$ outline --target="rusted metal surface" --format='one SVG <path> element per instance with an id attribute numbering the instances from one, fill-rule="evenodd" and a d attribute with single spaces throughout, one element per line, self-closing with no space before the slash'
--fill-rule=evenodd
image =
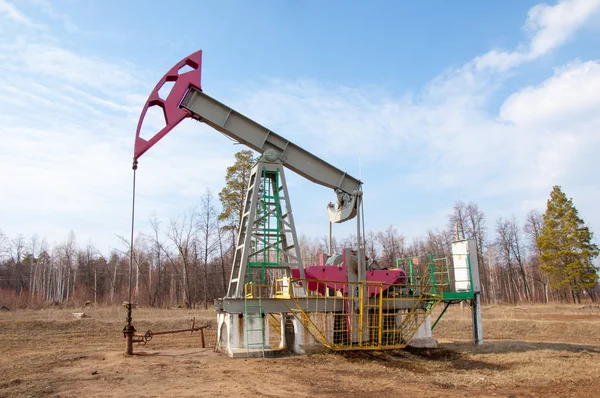
<path id="1" fill-rule="evenodd" d="M 210 328 L 210 325 L 196 326 L 195 317 L 190 320 L 192 324 L 190 328 L 186 329 L 169 330 L 165 331 L 154 332 L 150 330 L 147 331 L 143 334 L 139 333 L 133 334 L 133 342 L 141 344 L 146 344 L 152 340 L 153 336 L 180 333 L 188 332 L 192 333 L 196 331 L 200 331 L 201 335 L 201 340 L 202 348 L 205 348 L 205 344 L 204 329 Z"/>
<path id="2" fill-rule="evenodd" d="M 128 301 L 125 306 L 127 310 L 126 325 L 123 329 L 123 334 L 126 341 L 126 355 L 133 355 L 133 342 L 136 342 L 135 334 L 136 330 L 132 324 L 132 304 Z"/>

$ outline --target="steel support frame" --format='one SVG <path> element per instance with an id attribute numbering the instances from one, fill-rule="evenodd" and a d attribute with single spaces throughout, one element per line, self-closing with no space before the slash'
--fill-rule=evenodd
<path id="1" fill-rule="evenodd" d="M 257 217 L 257 209 L 260 200 L 262 176 L 263 172 L 278 173 L 280 186 L 274 188 L 279 191 L 279 202 L 272 206 L 281 206 L 281 211 L 275 212 L 269 210 L 269 214 L 277 213 L 278 232 L 279 236 L 277 240 L 281 250 L 282 263 L 271 268 L 276 269 L 286 269 L 289 277 L 291 268 L 299 268 L 301 277 L 305 278 L 304 269 L 299 249 L 297 235 L 282 162 L 278 160 L 271 161 L 259 160 L 252 168 L 248 185 L 242 219 L 240 221 L 238 239 L 226 298 L 244 298 L 244 285 L 252 281 L 247 281 L 248 265 L 252 257 L 259 253 L 253 248 L 253 242 L 257 242 L 263 239 L 264 230 L 261 226 L 261 217 Z M 292 241 L 288 243 L 288 234 Z"/>
<path id="2" fill-rule="evenodd" d="M 343 300 L 339 300 L 335 304 L 321 298 L 299 298 L 295 301 L 291 299 L 269 298 L 261 298 L 261 303 L 263 311 L 265 315 L 269 313 L 289 313 L 291 308 L 299 307 L 308 313 L 315 312 L 338 312 L 345 311 L 345 305 Z M 216 299 L 214 303 L 215 311 L 236 314 L 244 314 L 245 310 L 245 303 L 257 302 L 254 305 L 258 305 L 258 299 L 227 298 Z M 399 310 L 422 309 L 426 309 L 427 304 L 421 300 L 409 300 L 405 298 L 396 300 L 394 303 L 390 303 L 390 307 Z M 366 304 L 370 306 L 378 306 L 379 298 L 375 297 L 367 300 Z"/>

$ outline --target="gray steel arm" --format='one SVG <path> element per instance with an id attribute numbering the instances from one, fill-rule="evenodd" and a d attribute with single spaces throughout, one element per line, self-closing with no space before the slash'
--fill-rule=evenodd
<path id="1" fill-rule="evenodd" d="M 362 182 L 291 142 L 209 96 L 194 87 L 190 87 L 180 106 L 190 111 L 193 118 L 201 121 L 233 139 L 248 146 L 258 152 L 263 153 L 268 150 L 273 150 L 281 155 L 286 167 L 313 182 L 336 190 L 340 190 L 354 197 L 360 189 Z M 353 217 L 341 217 L 336 223 Z"/>
<path id="2" fill-rule="evenodd" d="M 284 165 L 293 171 L 313 182 L 334 189 L 337 195 L 338 203 L 337 207 L 331 204 L 327 206 L 329 221 L 337 223 L 343 222 L 355 217 L 361 194 L 361 181 L 351 176 L 291 142 L 209 96 L 194 87 L 190 87 L 180 106 L 191 112 L 193 118 L 203 122 L 235 140 L 246 145 L 260 153 L 272 151 L 280 155 Z"/>

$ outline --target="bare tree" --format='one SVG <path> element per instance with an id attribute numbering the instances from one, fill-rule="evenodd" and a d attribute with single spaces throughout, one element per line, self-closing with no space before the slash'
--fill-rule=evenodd
<path id="1" fill-rule="evenodd" d="M 438 256 L 442 256 L 451 252 L 451 244 L 454 239 L 454 235 L 453 231 L 447 229 L 445 230 L 441 230 L 428 230 L 424 243 L 425 249 L 423 254 L 432 254 Z"/>
<path id="2" fill-rule="evenodd" d="M 339 241 L 339 245 L 336 240 L 336 251 L 337 253 L 341 253 L 344 248 L 350 248 L 354 250 L 358 249 L 357 248 L 357 241 L 356 234 L 350 234 L 350 235 L 343 238 Z M 332 241 L 332 246 L 333 244 L 333 239 Z"/>
<path id="3" fill-rule="evenodd" d="M 391 225 L 384 231 L 376 233 L 376 239 L 381 249 L 380 263 L 382 266 L 393 267 L 397 259 L 405 255 L 405 249 L 404 245 L 405 237 L 399 233 L 397 229 Z"/>
<path id="4" fill-rule="evenodd" d="M 203 282 L 204 309 L 208 309 L 208 295 L 209 291 L 208 282 L 209 277 L 208 272 L 208 261 L 209 259 L 219 247 L 217 216 L 214 204 L 214 197 L 212 191 L 207 188 L 201 199 L 201 210 L 198 222 L 198 228 L 200 241 L 202 246 L 204 275 Z"/>
<path id="5" fill-rule="evenodd" d="M 466 216 L 467 211 L 466 209 L 467 205 L 461 201 L 457 201 L 454 205 L 451 215 L 449 217 L 450 227 L 452 230 L 456 229 L 458 239 L 469 239 L 467 232 L 467 214 Z"/>
<path id="6" fill-rule="evenodd" d="M 26 289 L 26 283 L 24 278 L 23 273 L 22 261 L 25 255 L 26 250 L 25 239 L 23 235 L 19 235 L 10 242 L 10 250 L 9 254 L 11 263 L 14 271 L 14 278 L 16 279 L 15 288 L 15 293 L 18 294 L 23 290 Z"/>
<path id="7" fill-rule="evenodd" d="M 197 239 L 198 214 L 194 208 L 186 214 L 180 217 L 171 220 L 168 233 L 167 234 L 168 238 L 175 247 L 177 255 L 176 257 L 163 246 L 163 253 L 171 266 L 181 285 L 184 301 L 187 308 L 191 308 L 195 304 L 192 293 L 190 278 L 194 266 L 193 247 Z"/>
<path id="8" fill-rule="evenodd" d="M 113 303 L 115 298 L 117 282 L 118 271 L 120 263 L 118 254 L 113 251 L 110 256 L 109 260 L 106 264 L 107 269 L 110 270 L 111 280 L 110 298 L 110 302 Z M 112 270 L 109 269 L 112 267 Z"/>
<path id="9" fill-rule="evenodd" d="M 528 276 L 525 267 L 524 255 L 522 238 L 520 229 L 519 224 L 515 216 L 513 215 L 509 223 L 509 233 L 511 250 L 514 258 L 519 268 L 521 276 L 524 289 L 525 296 L 528 301 L 532 300 L 529 286 L 528 281 Z"/>
<path id="10" fill-rule="evenodd" d="M 339 245 L 337 238 L 335 236 L 331 236 L 331 255 L 338 254 L 340 254 L 343 247 L 340 243 Z M 326 254 L 328 252 L 329 244 L 329 237 L 327 236 L 322 236 L 320 240 L 320 244 L 323 249 L 323 250 Z M 355 245 L 355 242 L 353 242 L 352 245 Z"/>
<path id="11" fill-rule="evenodd" d="M 37 268 L 37 264 L 36 253 L 38 249 L 38 244 L 39 238 L 37 234 L 34 234 L 30 239 L 30 248 L 29 246 L 31 260 L 29 276 L 29 291 L 31 299 L 33 300 L 35 294 L 36 286 L 35 284 L 36 280 Z"/>
<path id="12" fill-rule="evenodd" d="M 528 258 L 534 273 L 534 278 L 542 284 L 543 288 L 543 300 L 548 303 L 548 283 L 549 283 L 547 275 L 541 272 L 539 268 L 540 264 L 540 249 L 537 243 L 538 238 L 541 234 L 543 226 L 543 216 L 538 210 L 531 210 L 527 215 L 523 230 L 526 236 L 527 248 L 529 252 Z"/>
<path id="13" fill-rule="evenodd" d="M 76 250 L 75 257 L 76 268 L 78 271 L 79 276 L 74 279 L 74 291 L 78 289 L 82 290 L 83 287 L 84 289 L 83 295 L 87 301 L 87 294 L 89 290 L 93 290 L 93 271 L 92 271 L 94 259 L 94 254 L 95 250 L 90 241 L 86 248 L 81 248 Z"/>
<path id="14" fill-rule="evenodd" d="M 74 232 L 71 230 L 67 238 L 58 248 L 58 269 L 57 278 L 58 298 L 59 300 L 68 302 L 75 287 L 73 282 L 76 278 L 76 271 L 72 268 L 74 268 L 76 252 L 76 240 Z"/>
<path id="15" fill-rule="evenodd" d="M 301 257 L 305 266 L 315 265 L 319 264 L 320 259 L 320 255 L 326 251 L 320 241 L 317 239 L 310 238 L 303 234 L 302 233 L 299 237 L 298 241 L 300 252 Z"/>
<path id="16" fill-rule="evenodd" d="M 8 256 L 9 250 L 8 237 L 4 234 L 2 230 L 0 230 L 0 260 L 1 260 L 7 256 Z"/>
<path id="17" fill-rule="evenodd" d="M 541 231 L 543 227 L 543 217 L 541 213 L 536 210 L 531 210 L 527 215 L 525 224 L 523 229 L 527 238 L 528 247 L 531 252 L 539 255 L 540 251 L 537 242 L 538 238 L 541 234 Z"/>
<path id="18" fill-rule="evenodd" d="M 509 295 L 509 300 L 515 304 L 520 300 L 520 293 L 518 288 L 515 283 L 514 276 L 514 261 L 513 257 L 511 229 L 511 221 L 500 218 L 497 220 L 496 227 L 497 236 L 496 243 L 500 256 L 508 270 L 507 279 L 508 277 L 507 292 Z"/>
<path id="19" fill-rule="evenodd" d="M 224 296 L 227 292 L 227 275 L 228 271 L 226 265 L 229 259 L 229 258 L 224 251 L 224 240 L 225 240 L 223 232 L 223 228 L 217 219 L 217 236 L 219 248 L 219 253 L 222 277 L 223 291 Z"/>
<path id="20" fill-rule="evenodd" d="M 484 256 L 484 251 L 487 239 L 487 228 L 485 222 L 485 214 L 481 211 L 476 203 L 472 202 L 466 204 L 461 201 L 457 201 L 453 207 L 453 211 L 449 218 L 451 229 L 457 228 L 458 232 L 459 238 L 466 239 L 475 239 L 477 248 L 477 255 L 482 292 L 482 298 L 488 302 L 491 296 L 488 270 L 486 260 Z"/>
<path id="21" fill-rule="evenodd" d="M 160 237 L 160 222 L 154 213 L 149 220 L 152 231 L 151 235 L 148 236 L 151 243 L 151 253 L 155 271 L 156 269 L 156 279 L 154 283 L 154 290 L 152 286 L 152 266 L 149 267 L 148 285 L 149 285 L 148 291 L 149 297 L 148 295 L 149 304 L 152 306 L 156 305 L 159 295 L 164 283 L 163 261 L 162 254 L 164 245 L 163 244 Z"/>
<path id="22" fill-rule="evenodd" d="M 376 234 L 372 231 L 368 231 L 366 234 L 366 238 L 365 253 L 367 257 L 373 261 L 378 261 L 379 253 L 379 251 L 376 242 L 377 244 L 377 239 Z"/>

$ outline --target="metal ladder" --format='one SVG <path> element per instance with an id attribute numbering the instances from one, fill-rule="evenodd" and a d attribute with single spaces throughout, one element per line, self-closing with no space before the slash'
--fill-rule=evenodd
<path id="1" fill-rule="evenodd" d="M 248 352 L 253 348 L 261 349 L 264 357 L 265 343 L 265 328 L 263 314 L 262 300 L 266 281 L 266 267 L 278 266 L 281 262 L 280 241 L 280 228 L 278 220 L 273 227 L 270 219 L 279 220 L 281 212 L 279 202 L 279 179 L 278 170 L 269 173 L 264 167 L 260 178 L 261 200 L 257 203 L 256 218 L 259 222 L 258 230 L 260 231 L 257 235 L 261 239 L 255 241 L 254 256 L 247 266 L 247 283 L 245 287 L 245 331 L 246 338 L 245 345 Z M 260 333 L 260 338 L 255 342 L 251 342 L 250 334 Z M 273 215 L 273 205 L 276 209 Z"/>
<path id="2" fill-rule="evenodd" d="M 262 299 L 260 290 L 261 286 L 249 281 L 245 286 L 244 327 L 245 325 L 245 346 L 249 354 L 251 349 L 260 349 L 264 357 L 265 341 L 265 334 L 263 316 Z M 255 333 L 260 333 L 260 338 L 253 343 L 251 339 Z"/>

